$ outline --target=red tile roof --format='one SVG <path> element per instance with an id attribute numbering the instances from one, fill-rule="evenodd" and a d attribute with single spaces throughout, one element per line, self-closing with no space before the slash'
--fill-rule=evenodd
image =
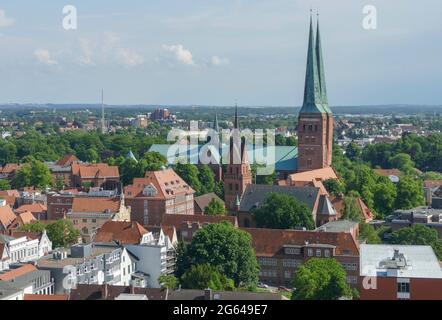
<path id="1" fill-rule="evenodd" d="M 145 177 L 143 178 L 135 178 L 132 185 L 125 187 L 125 197 L 143 197 L 143 191 L 146 186 L 153 185 L 158 193 L 152 198 L 157 199 L 164 199 L 173 198 L 177 195 L 188 194 L 193 194 L 195 191 L 172 169 L 167 169 L 163 170 L 146 172 Z"/>
<path id="2" fill-rule="evenodd" d="M 373 220 L 374 216 L 372 212 L 366 205 L 361 198 L 357 198 L 357 204 L 360 211 L 363 216 L 366 223 L 367 223 Z M 342 216 L 344 212 L 344 198 L 340 197 L 330 197 L 330 201 L 331 201 L 333 206 L 338 213 L 338 217 Z"/>
<path id="3" fill-rule="evenodd" d="M 342 232 L 338 233 L 310 231 L 288 230 L 267 229 L 245 228 L 243 230 L 249 233 L 252 238 L 252 244 L 257 256 L 273 256 L 286 245 L 295 245 L 300 246 L 320 244 L 325 245 L 331 245 L 336 246 L 336 255 L 342 255 L 346 249 L 349 255 L 359 255 L 359 250 L 358 245 L 353 237 L 351 233 Z"/>
<path id="4" fill-rule="evenodd" d="M 396 169 L 374 169 L 374 171 L 378 174 L 382 176 L 388 177 L 391 176 L 395 176 L 399 177 L 403 174 L 402 173 L 400 170 Z"/>
<path id="5" fill-rule="evenodd" d="M 108 210 L 112 213 L 118 212 L 120 207 L 120 197 L 109 198 L 89 197 L 77 197 L 73 199 L 72 206 L 72 212 L 87 212 L 100 213 L 104 212 Z"/>
<path id="6" fill-rule="evenodd" d="M 66 155 L 55 163 L 60 166 L 68 166 L 72 164 L 74 162 L 79 162 L 79 159 L 74 155 Z"/>
<path id="7" fill-rule="evenodd" d="M 9 205 L 12 206 L 15 204 L 16 198 L 18 198 L 20 196 L 17 190 L 3 190 L 5 191 L 0 190 L 0 198 L 2 198 L 7 201 L 5 202 Z"/>
<path id="8" fill-rule="evenodd" d="M 437 187 L 442 186 L 442 180 L 425 180 L 424 183 L 424 187 L 429 188 L 433 188 Z"/>
<path id="9" fill-rule="evenodd" d="M 305 172 L 301 172 L 289 175 L 289 180 L 293 182 L 300 181 L 310 181 L 317 180 L 324 181 L 330 179 L 338 179 L 338 177 L 336 173 L 332 167 L 327 167 L 325 168 L 307 171 Z"/>
<path id="10" fill-rule="evenodd" d="M 118 166 L 110 166 L 104 163 L 90 164 L 84 164 L 72 163 L 72 174 L 80 176 L 82 178 L 119 178 L 119 173 Z"/>
<path id="11" fill-rule="evenodd" d="M 18 277 L 37 270 L 37 268 L 33 265 L 29 264 L 25 264 L 15 269 L 12 269 L 2 274 L 0 274 L 0 280 L 5 281 L 10 281 Z"/>
<path id="12" fill-rule="evenodd" d="M 9 205 L 4 205 L 6 206 L 0 206 L 0 222 L 1 226 L 5 229 L 8 228 L 11 223 L 15 220 L 16 216 L 13 211 Z"/>
<path id="13" fill-rule="evenodd" d="M 108 221 L 99 229 L 95 237 L 95 242 L 108 242 L 117 241 L 123 244 L 139 244 L 141 239 L 144 234 L 149 233 L 146 229 L 137 222 L 126 222 L 112 221 Z"/>
<path id="14" fill-rule="evenodd" d="M 198 206 L 202 213 L 203 211 L 203 214 L 206 208 L 213 199 L 215 199 L 224 205 L 224 201 L 218 197 L 215 193 L 209 193 L 194 198 L 194 203 L 195 201 L 196 206 Z"/>
<path id="15" fill-rule="evenodd" d="M 10 174 L 17 170 L 21 168 L 22 165 L 14 163 L 9 163 L 4 166 L 0 168 L 0 173 L 5 174 Z"/>
<path id="16" fill-rule="evenodd" d="M 21 206 L 15 210 L 17 214 L 18 213 L 21 213 L 29 211 L 29 212 L 36 213 L 43 213 L 47 212 L 47 206 L 43 204 L 39 203 L 34 203 L 32 204 L 26 204 Z"/>

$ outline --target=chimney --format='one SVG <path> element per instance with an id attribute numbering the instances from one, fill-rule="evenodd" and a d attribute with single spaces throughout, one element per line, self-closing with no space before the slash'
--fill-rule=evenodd
<path id="1" fill-rule="evenodd" d="M 207 300 L 213 300 L 213 296 L 212 291 L 210 288 L 208 288 L 204 290 L 204 299 Z"/>

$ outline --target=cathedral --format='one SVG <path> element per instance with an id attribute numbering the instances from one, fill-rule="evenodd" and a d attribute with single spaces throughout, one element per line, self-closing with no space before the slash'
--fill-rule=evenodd
<path id="1" fill-rule="evenodd" d="M 312 18 L 310 20 L 310 26 L 303 106 L 300 111 L 298 121 L 298 149 L 290 159 L 282 159 L 276 155 L 276 170 L 282 173 L 278 169 L 278 162 L 293 163 L 285 177 L 289 179 L 296 176 L 296 172 L 301 173 L 306 172 L 303 176 L 310 175 L 307 181 L 294 181 L 288 184 L 302 186 L 317 180 L 325 180 L 329 178 L 337 178 L 331 168 L 332 158 L 333 133 L 334 121 L 332 113 L 328 105 L 323 58 L 322 54 L 319 21 L 317 25 L 316 36 L 314 31 Z M 231 142 L 229 150 L 230 157 L 234 154 L 240 152 L 241 164 L 228 164 L 224 173 L 225 204 L 227 209 L 231 212 L 237 211 L 247 186 L 252 184 L 252 175 L 247 159 L 247 153 L 242 142 L 240 148 Z M 234 130 L 239 130 L 239 123 L 238 112 L 236 108 L 234 123 Z M 277 146 L 274 152 L 284 154 L 286 147 Z"/>

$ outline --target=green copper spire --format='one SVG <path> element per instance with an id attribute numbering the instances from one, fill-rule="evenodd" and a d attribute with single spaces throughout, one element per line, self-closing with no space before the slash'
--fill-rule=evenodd
<path id="1" fill-rule="evenodd" d="M 321 94 L 322 106 L 325 112 L 328 113 L 332 113 L 328 105 L 327 91 L 326 87 L 325 76 L 324 64 L 323 60 L 322 51 L 320 31 L 319 20 L 319 14 L 318 16 L 317 24 L 316 43 L 316 50 L 317 64 L 319 79 L 320 90 Z"/>
<path id="2" fill-rule="evenodd" d="M 325 112 L 322 106 L 322 99 L 321 92 L 319 75 L 318 71 L 316 50 L 315 43 L 312 18 L 310 15 L 310 23 L 309 40 L 307 60 L 307 65 L 305 81 L 304 101 L 300 113 L 323 113 Z"/>

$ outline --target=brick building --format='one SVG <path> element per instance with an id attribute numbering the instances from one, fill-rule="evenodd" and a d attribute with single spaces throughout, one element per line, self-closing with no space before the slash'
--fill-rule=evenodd
<path id="1" fill-rule="evenodd" d="M 235 116 L 234 127 L 230 143 L 228 156 L 229 160 L 226 166 L 226 170 L 224 173 L 224 192 L 225 206 L 230 213 L 235 213 L 237 210 L 237 205 L 244 193 L 248 185 L 252 185 L 252 175 L 247 152 L 245 141 L 241 139 L 238 115 L 238 110 L 236 107 Z"/>
<path id="2" fill-rule="evenodd" d="M 127 205 L 131 207 L 131 219 L 143 225 L 160 225 L 165 215 L 171 214 L 194 215 L 194 191 L 182 178 L 177 175 L 173 169 L 163 169 L 163 170 L 147 172 L 144 178 L 135 178 L 132 185 L 126 186 L 124 190 Z"/>
<path id="3" fill-rule="evenodd" d="M 244 231 L 250 233 L 252 240 L 252 244 L 255 251 L 260 268 L 260 281 L 273 286 L 280 286 L 291 287 L 294 274 L 299 267 L 307 260 L 314 257 L 319 258 L 334 258 L 342 264 L 347 273 L 347 283 L 354 287 L 358 288 L 359 272 L 359 247 L 357 239 L 355 239 L 350 231 L 331 232 L 325 231 L 310 231 L 288 230 L 264 229 L 257 229 L 245 228 Z"/>
<path id="4" fill-rule="evenodd" d="M 361 245 L 360 252 L 360 300 L 442 300 L 442 271 L 441 266 L 433 250 L 430 246 L 377 245 Z"/>
<path id="5" fill-rule="evenodd" d="M 186 242 L 190 242 L 197 231 L 198 231 L 206 225 L 215 223 L 219 223 L 223 221 L 227 221 L 231 223 L 236 227 L 238 227 L 238 223 L 235 216 L 226 216 L 220 215 L 216 216 L 202 215 L 192 215 L 188 216 L 182 215 L 173 214 L 169 215 L 165 215 L 162 222 L 162 227 L 173 227 L 176 229 L 178 240 Z"/>
<path id="6" fill-rule="evenodd" d="M 120 179 L 118 166 L 110 166 L 104 163 L 90 164 L 81 164 L 73 162 L 71 168 L 71 174 L 72 178 L 71 187 L 75 188 L 88 187 L 97 187 L 102 188 L 106 190 L 114 190 L 120 187 Z"/>
<path id="7" fill-rule="evenodd" d="M 308 51 L 306 76 L 305 81 L 304 102 L 299 114 L 298 123 L 298 171 L 301 172 L 330 167 L 332 162 L 332 153 L 333 137 L 334 119 L 328 104 L 325 77 L 320 35 L 319 24 L 317 28 L 316 41 L 314 34 L 312 21 L 310 21 L 310 29 Z"/>

